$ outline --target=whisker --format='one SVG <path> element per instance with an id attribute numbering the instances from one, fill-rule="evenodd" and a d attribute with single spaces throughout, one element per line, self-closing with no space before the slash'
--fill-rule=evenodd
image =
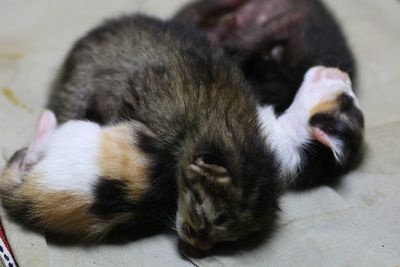
<path id="1" fill-rule="evenodd" d="M 199 267 L 201 267 L 195 263 L 189 256 L 185 254 L 184 250 L 180 249 L 180 252 L 183 257 L 194 266 Z"/>
<path id="2" fill-rule="evenodd" d="M 177 232 L 177 230 L 174 226 L 170 225 L 170 223 L 163 220 L 161 220 L 162 223 L 169 228 Z"/>

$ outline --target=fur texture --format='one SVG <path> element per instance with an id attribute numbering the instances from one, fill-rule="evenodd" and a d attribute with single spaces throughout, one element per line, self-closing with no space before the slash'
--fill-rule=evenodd
<path id="1" fill-rule="evenodd" d="M 189 4 L 176 14 L 175 19 L 187 23 L 191 23 L 207 34 L 208 38 L 220 46 L 237 61 L 247 79 L 252 85 L 251 90 L 262 105 L 269 104 L 273 105 L 277 113 L 283 112 L 291 103 L 297 91 L 300 87 L 304 75 L 309 68 L 316 65 L 332 66 L 349 73 L 351 78 L 355 77 L 355 62 L 346 40 L 337 22 L 320 0 L 201 0 Z"/>
<path id="2" fill-rule="evenodd" d="M 292 174 L 290 186 L 303 188 L 329 182 L 351 169 L 362 155 L 364 121 L 362 112 L 353 94 L 346 94 L 336 100 L 332 100 L 330 108 L 322 108 L 328 105 L 326 101 L 316 106 L 313 117 L 303 116 L 301 122 L 297 116 L 288 116 L 298 91 L 308 69 L 316 65 L 332 66 L 348 73 L 354 85 L 356 72 L 354 59 L 344 35 L 334 17 L 319 0 L 201 0 L 188 4 L 173 19 L 193 24 L 207 35 L 208 39 L 223 48 L 226 54 L 232 57 L 238 64 L 250 84 L 250 91 L 260 103 L 258 107 L 260 122 L 273 128 L 265 127 L 266 134 L 270 135 L 270 131 L 278 132 L 283 130 L 285 136 L 293 135 L 288 139 L 276 138 L 268 141 L 272 146 L 280 147 L 288 164 L 284 164 Z M 289 130 L 294 129 L 295 125 L 300 125 L 300 129 L 309 129 L 314 126 L 314 133 L 310 136 L 307 131 Z M 323 140 L 328 136 L 336 144 L 333 148 Z M 280 121 L 278 127 L 272 126 L 274 120 Z M 310 102 L 316 99 L 310 95 Z M 321 90 L 327 86 L 322 85 Z M 294 140 L 291 144 L 290 139 Z"/>
<path id="3" fill-rule="evenodd" d="M 359 151 L 359 147 L 353 146 L 361 146 L 363 118 L 356 98 L 352 90 L 350 78 L 347 74 L 337 69 L 318 66 L 312 68 L 306 73 L 304 80 L 291 105 L 282 115 L 277 116 L 272 106 L 259 107 L 258 112 L 259 119 L 262 123 L 267 142 L 275 151 L 280 163 L 281 169 L 287 179 L 286 183 L 289 187 L 298 186 L 300 181 L 298 175 L 302 173 L 305 169 L 324 169 L 324 165 L 315 166 L 306 164 L 313 164 L 307 161 L 307 156 L 304 152 L 312 149 L 310 147 L 315 141 L 330 150 L 330 155 L 334 160 L 334 164 L 338 169 L 346 168 L 345 164 L 350 161 L 349 157 L 354 157 L 350 151 Z M 358 134 L 350 138 L 337 131 L 339 124 L 331 124 L 330 129 L 324 128 L 329 124 L 329 120 L 325 121 L 320 119 L 317 124 L 316 119 L 322 116 L 335 118 L 341 122 L 340 127 L 344 132 Z M 357 144 L 343 143 L 347 140 L 358 140 Z M 313 175 L 307 178 L 312 179 Z"/>
<path id="4" fill-rule="evenodd" d="M 177 183 L 178 190 L 177 229 L 182 240 L 200 249 L 206 250 L 212 247 L 215 243 L 243 238 L 250 233 L 275 224 L 277 208 L 277 198 L 280 193 L 280 179 L 275 157 L 266 144 L 257 119 L 256 102 L 246 94 L 246 84 L 240 70 L 217 48 L 211 45 L 203 35 L 189 27 L 173 22 L 166 22 L 142 16 L 132 16 L 109 21 L 91 32 L 76 43 L 69 55 L 52 94 L 49 105 L 61 121 L 82 118 L 88 118 L 105 123 L 118 121 L 124 118 L 128 120 L 134 119 L 145 124 L 154 135 L 140 134 L 138 138 L 138 147 L 152 159 L 150 199 L 142 205 L 160 205 L 171 202 L 170 184 Z M 107 197 L 107 186 L 98 193 Z M 111 209 L 119 210 L 118 202 Z M 115 193 L 118 187 L 110 187 Z M 119 205 L 126 206 L 124 200 Z M 227 219 L 221 221 L 220 216 Z"/>
<path id="5" fill-rule="evenodd" d="M 45 232 L 56 233 L 87 240 L 97 239 L 105 236 L 108 232 L 134 218 L 145 218 L 142 209 L 134 209 L 135 205 L 142 201 L 151 186 L 149 176 L 151 165 L 150 159 L 138 148 L 136 137 L 138 133 L 143 132 L 149 133 L 143 125 L 137 122 L 123 123 L 111 126 L 103 127 L 91 122 L 83 121 L 70 121 L 56 129 L 54 123 L 49 123 L 49 112 L 45 112 L 39 121 L 37 133 L 28 149 L 23 149 L 17 152 L 7 165 L 0 178 L 0 191 L 3 204 L 11 216 L 26 225 Z M 124 202 L 127 208 L 110 209 L 114 201 Z M 108 192 L 114 190 L 115 195 L 104 195 L 102 192 L 105 185 Z M 39 141 L 41 145 L 41 150 L 33 149 Z M 149 215 L 161 211 L 148 211 Z M 30 160 L 36 158 L 35 163 Z M 138 221 L 138 225 L 144 222 Z"/>

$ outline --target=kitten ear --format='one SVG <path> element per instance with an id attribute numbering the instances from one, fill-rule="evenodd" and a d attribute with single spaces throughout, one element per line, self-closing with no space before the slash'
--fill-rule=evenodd
<path id="1" fill-rule="evenodd" d="M 212 154 L 204 154 L 199 156 L 195 159 L 194 163 L 189 166 L 191 172 L 197 176 L 199 176 L 207 178 L 222 184 L 226 184 L 230 183 L 231 179 L 225 166 L 220 158 Z"/>
<path id="2" fill-rule="evenodd" d="M 328 134 L 321 129 L 317 127 L 312 127 L 311 130 L 311 134 L 314 139 L 324 145 L 330 148 L 332 151 L 336 160 L 339 164 L 341 164 L 343 160 L 343 143 L 339 139 Z"/>
<path id="3" fill-rule="evenodd" d="M 34 137 L 29 145 L 24 159 L 23 164 L 24 169 L 29 169 L 31 165 L 32 165 L 38 162 L 43 151 L 50 137 L 54 131 L 57 125 L 57 120 L 53 112 L 49 110 L 45 110 L 40 116 L 37 124 L 36 131 Z"/>

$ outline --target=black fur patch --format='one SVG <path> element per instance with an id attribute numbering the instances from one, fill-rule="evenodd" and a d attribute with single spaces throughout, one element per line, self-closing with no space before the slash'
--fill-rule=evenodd
<path id="1" fill-rule="evenodd" d="M 107 219 L 112 218 L 115 214 L 119 213 L 128 212 L 132 211 L 133 207 L 133 202 L 129 201 L 127 197 L 129 193 L 125 182 L 120 180 L 112 179 L 105 177 L 101 177 L 98 182 L 95 186 L 95 200 L 90 210 L 102 218 Z"/>
<path id="2" fill-rule="evenodd" d="M 35 220 L 30 212 L 34 207 L 35 203 L 31 201 L 25 199 L 20 201 L 17 206 L 16 204 L 15 206 L 15 200 L 10 199 L 13 197 L 2 197 L 2 201 L 4 206 L 8 213 L 12 218 L 14 220 L 17 222 L 22 224 L 28 227 L 31 227 L 35 222 Z M 2 194 L 4 194 L 3 191 Z"/>
<path id="3" fill-rule="evenodd" d="M 138 146 L 147 156 L 151 160 L 150 187 L 148 191 L 135 201 L 127 200 L 128 189 L 123 181 L 118 181 L 109 180 L 99 183 L 96 187 L 96 203 L 92 206 L 92 211 L 105 218 L 111 218 L 115 213 L 126 212 L 131 212 L 131 217 L 126 221 L 120 223 L 114 230 L 118 232 L 125 231 L 133 227 L 144 226 L 155 223 L 163 223 L 167 222 L 166 215 L 170 218 L 175 216 L 177 194 L 173 161 L 173 157 L 161 147 L 161 142 L 145 133 L 139 131 L 138 136 Z"/>
<path id="4" fill-rule="evenodd" d="M 299 172 L 295 182 L 295 188 L 301 189 L 302 188 L 307 188 L 331 182 L 339 177 L 344 171 L 343 167 L 336 162 L 333 153 L 331 149 L 315 141 L 306 147 L 308 148 L 302 150 L 301 154 L 303 155 L 302 160 L 302 166 Z"/>
<path id="5" fill-rule="evenodd" d="M 353 106 L 349 107 L 348 99 L 343 98 L 339 108 L 346 109 L 346 113 L 351 123 L 346 122 L 340 119 L 336 118 L 334 114 L 316 114 L 310 119 L 310 124 L 318 127 L 326 133 L 339 139 L 343 142 L 342 151 L 343 156 L 340 165 L 335 159 L 331 149 L 315 141 L 307 147 L 302 149 L 303 163 L 299 170 L 299 174 L 296 181 L 295 187 L 300 188 L 305 188 L 327 183 L 333 182 L 343 174 L 347 172 L 355 166 L 362 159 L 363 129 L 363 117 L 361 112 Z"/>
<path id="6" fill-rule="evenodd" d="M 165 148 L 163 143 L 155 138 L 148 135 L 146 133 L 140 132 L 138 135 L 138 147 L 151 158 L 152 163 L 151 174 L 150 173 L 151 186 L 150 190 L 146 194 L 141 204 L 146 208 L 162 210 L 166 206 L 176 202 L 177 196 L 176 171 L 176 159 L 172 153 L 172 152 Z"/>

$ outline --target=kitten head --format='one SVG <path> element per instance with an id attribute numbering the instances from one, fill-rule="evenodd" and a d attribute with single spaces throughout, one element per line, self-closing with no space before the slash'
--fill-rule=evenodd
<path id="1" fill-rule="evenodd" d="M 311 127 L 311 132 L 315 140 L 326 146 L 332 150 L 335 159 L 339 167 L 348 168 L 353 162 L 358 160 L 361 155 L 363 145 L 364 125 L 364 119 L 363 114 L 357 103 L 357 100 L 348 94 L 342 93 L 335 98 L 332 105 L 325 109 L 319 110 L 312 115 L 309 122 Z"/>
<path id="2" fill-rule="evenodd" d="M 277 196 L 279 192 L 275 175 L 276 169 L 274 162 L 264 150 L 265 146 L 261 145 L 257 148 L 248 145 L 246 151 L 240 150 L 235 153 L 223 152 L 217 149 L 207 150 L 202 149 L 201 152 L 194 153 L 189 162 L 183 167 L 179 181 L 179 194 L 177 218 L 177 230 L 180 237 L 185 243 L 203 251 L 207 251 L 217 243 L 239 240 L 256 231 L 271 227 L 275 221 L 277 208 Z"/>

